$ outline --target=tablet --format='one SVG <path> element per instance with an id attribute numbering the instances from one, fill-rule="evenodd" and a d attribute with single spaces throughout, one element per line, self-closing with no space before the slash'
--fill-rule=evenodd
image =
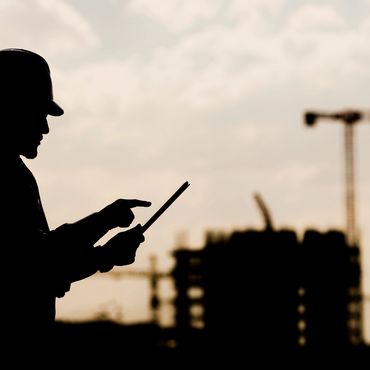
<path id="1" fill-rule="evenodd" d="M 173 202 L 190 186 L 190 183 L 186 180 L 176 191 L 151 217 L 142 227 L 144 233 L 157 219 L 158 219 Z"/>

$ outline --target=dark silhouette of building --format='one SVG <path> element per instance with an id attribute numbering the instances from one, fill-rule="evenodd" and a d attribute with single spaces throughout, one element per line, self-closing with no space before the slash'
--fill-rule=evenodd
<path id="1" fill-rule="evenodd" d="M 361 298 L 360 283 L 361 277 L 359 247 L 348 245 L 344 234 L 336 230 L 325 231 L 307 230 L 300 239 L 294 231 L 285 229 L 275 230 L 269 228 L 261 231 L 252 229 L 225 234 L 209 233 L 204 247 L 198 251 L 180 247 L 174 253 L 176 262 L 172 273 L 175 281 L 176 291 L 176 325 L 178 329 L 179 346 L 195 349 L 218 356 L 231 356 L 240 360 L 246 356 L 278 356 L 292 359 L 296 354 L 309 353 L 330 353 L 344 351 L 363 344 L 361 333 Z"/>

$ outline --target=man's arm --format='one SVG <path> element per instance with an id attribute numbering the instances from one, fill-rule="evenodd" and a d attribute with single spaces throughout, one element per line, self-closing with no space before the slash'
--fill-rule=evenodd
<path id="1" fill-rule="evenodd" d="M 63 296 L 65 292 L 69 290 L 71 283 L 87 278 L 97 272 L 107 272 L 117 265 L 121 266 L 131 264 L 135 261 L 136 251 L 139 246 L 145 239 L 143 235 L 143 230 L 140 224 L 131 229 L 117 234 L 107 241 L 103 246 L 99 246 L 74 250 L 70 248 L 67 250 L 54 244 L 55 261 L 57 261 L 55 268 L 56 284 L 58 293 L 57 294 L 58 297 Z"/>
<path id="2" fill-rule="evenodd" d="M 151 205 L 151 203 L 147 201 L 135 199 L 118 199 L 101 210 L 90 215 L 76 222 L 64 224 L 54 230 L 54 235 L 68 245 L 74 245 L 79 244 L 82 246 L 89 246 L 93 245 L 107 233 L 108 231 L 117 227 L 126 227 L 130 226 L 135 217 L 132 208 L 137 207 L 147 207 Z"/>

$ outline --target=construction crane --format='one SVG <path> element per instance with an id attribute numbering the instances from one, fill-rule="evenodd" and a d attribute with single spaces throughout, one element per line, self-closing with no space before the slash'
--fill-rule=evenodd
<path id="1" fill-rule="evenodd" d="M 369 112 L 354 110 L 349 109 L 337 112 L 321 112 L 307 111 L 304 115 L 304 121 L 309 126 L 314 126 L 318 119 L 328 119 L 344 123 L 345 168 L 345 200 L 346 222 L 346 240 L 349 247 L 355 251 L 359 249 L 359 242 L 358 231 L 356 223 L 356 211 L 355 202 L 356 198 L 354 162 L 354 130 L 355 124 L 365 119 L 369 120 L 370 116 Z M 353 344 L 358 344 L 363 342 L 363 322 L 362 318 L 363 306 L 363 301 L 361 283 L 361 277 L 357 286 L 351 287 L 350 292 L 352 309 L 350 311 L 348 323 L 350 330 L 350 339 Z M 360 267 L 360 254 L 356 253 L 354 262 Z"/>
<path id="2" fill-rule="evenodd" d="M 150 265 L 149 270 L 116 270 L 114 269 L 105 274 L 97 275 L 95 276 L 100 277 L 106 277 L 118 279 L 125 278 L 125 277 L 132 278 L 142 278 L 149 279 L 150 285 L 150 304 L 151 322 L 154 324 L 159 324 L 159 315 L 160 307 L 162 303 L 169 303 L 160 298 L 159 289 L 159 279 L 171 279 L 171 272 L 167 272 L 159 271 L 157 267 L 157 257 L 154 255 L 150 255 Z"/>
<path id="3" fill-rule="evenodd" d="M 270 212 L 260 193 L 256 192 L 254 194 L 254 198 L 261 213 L 262 214 L 265 225 L 265 230 L 268 231 L 273 231 L 274 228 Z"/>
<path id="4" fill-rule="evenodd" d="M 345 199 L 346 221 L 346 235 L 348 246 L 358 246 L 358 231 L 356 223 L 356 209 L 355 205 L 356 197 L 355 191 L 354 154 L 354 130 L 355 124 L 365 119 L 370 119 L 370 113 L 356 110 L 344 110 L 337 112 L 323 112 L 307 111 L 304 115 L 305 124 L 309 126 L 314 126 L 318 119 L 328 119 L 338 121 L 344 123 L 345 167 Z"/>

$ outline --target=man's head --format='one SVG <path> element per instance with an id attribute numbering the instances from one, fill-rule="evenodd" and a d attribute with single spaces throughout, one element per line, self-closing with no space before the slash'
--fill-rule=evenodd
<path id="1" fill-rule="evenodd" d="M 63 114 L 63 110 L 53 99 L 53 89 L 49 66 L 45 59 L 36 53 L 28 50 L 18 48 L 0 49 L 0 123 L 3 131 L 9 136 L 11 148 L 7 145 L 8 149 L 11 149 L 16 152 L 29 158 L 33 158 L 37 156 L 37 147 L 42 139 L 42 135 L 49 132 L 48 124 L 46 118 L 48 115 L 59 116 Z"/>

